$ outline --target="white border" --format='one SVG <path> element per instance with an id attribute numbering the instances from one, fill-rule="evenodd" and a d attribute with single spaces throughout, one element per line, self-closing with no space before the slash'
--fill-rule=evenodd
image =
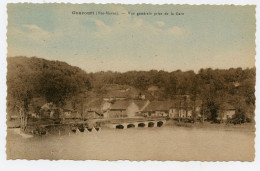
<path id="1" fill-rule="evenodd" d="M 24 1 L 14 0 L 0 0 L 0 35 L 1 45 L 0 54 L 1 58 L 0 63 L 0 132 L 0 171 L 13 170 L 24 170 L 28 171 L 33 170 L 42 170 L 46 171 L 46 169 L 51 170 L 104 170 L 145 170 L 198 170 L 242 170 L 260 170 L 260 161 L 259 157 L 260 143 L 259 124 L 256 125 L 256 133 L 255 144 L 256 156 L 254 162 L 170 162 L 172 161 L 160 162 L 154 161 L 140 162 L 118 161 L 117 162 L 87 161 L 50 161 L 42 160 L 38 161 L 16 160 L 14 161 L 6 160 L 5 147 L 6 128 L 5 124 L 6 108 L 6 103 L 5 99 L 6 95 L 6 56 L 7 52 L 6 35 L 7 18 L 6 7 L 6 3 L 30 2 L 37 3 L 52 3 L 56 2 L 63 3 L 102 3 L 100 4 L 109 3 L 136 4 L 148 3 L 151 4 L 183 4 L 200 5 L 202 4 L 219 5 L 231 4 L 236 5 L 257 5 L 256 10 L 257 25 L 256 40 L 256 66 L 257 70 L 256 93 L 256 123 L 260 123 L 260 116 L 258 116 L 259 110 L 259 102 L 258 97 L 260 97 L 260 93 L 258 88 L 259 84 L 260 65 L 259 58 L 259 27 L 260 7 L 258 6 L 260 2 L 256 0 L 152 0 L 95 0 L 54 0 L 28 0 Z"/>

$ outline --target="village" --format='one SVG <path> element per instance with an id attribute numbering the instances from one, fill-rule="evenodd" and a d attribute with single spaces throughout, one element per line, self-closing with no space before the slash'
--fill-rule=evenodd
<path id="1" fill-rule="evenodd" d="M 7 48 L 3 56 L 3 101 L 3 127 L 4 157 L 8 160 L 70 160 L 74 161 L 99 160 L 106 163 L 110 161 L 165 161 L 251 161 L 255 160 L 256 128 L 257 124 L 256 77 L 257 68 L 255 59 L 256 51 L 256 15 L 257 7 L 253 3 L 246 5 L 209 5 L 139 4 L 101 4 L 87 3 L 83 4 L 61 3 L 9 3 L 4 6 L 6 12 L 5 43 Z"/>
<path id="2" fill-rule="evenodd" d="M 103 86 L 104 91 L 103 92 L 102 97 L 93 97 L 87 100 L 84 99 L 76 104 L 71 102 L 67 102 L 63 109 L 50 102 L 46 103 L 43 98 L 33 98 L 32 102 L 29 106 L 29 118 L 32 120 L 44 120 L 48 119 L 53 120 L 57 120 L 62 123 L 66 123 L 70 121 L 77 122 L 91 120 L 113 120 L 120 119 L 145 120 L 149 120 L 159 118 L 176 120 L 186 122 L 194 122 L 194 119 L 198 121 L 206 121 L 207 119 L 206 115 L 203 115 L 202 102 L 201 100 L 192 101 L 189 95 L 178 95 L 175 100 L 148 100 L 152 97 L 155 97 L 158 92 L 158 87 L 152 85 L 148 90 L 149 94 L 143 94 L 131 86 L 112 84 Z M 225 103 L 222 108 L 222 112 L 218 119 L 224 122 L 232 118 L 235 114 L 235 109 L 232 105 Z M 13 120 L 19 120 L 19 115 L 12 115 L 10 119 Z"/>

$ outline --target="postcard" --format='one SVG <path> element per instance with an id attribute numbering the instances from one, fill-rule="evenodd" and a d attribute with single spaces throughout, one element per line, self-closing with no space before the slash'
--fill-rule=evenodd
<path id="1" fill-rule="evenodd" d="M 115 161 L 119 160 L 142 161 L 152 160 L 165 161 L 255 161 L 255 85 L 256 81 L 255 52 L 256 45 L 255 40 L 256 26 L 255 5 L 160 5 L 144 4 L 138 5 L 110 4 L 18 3 L 8 3 L 7 8 L 8 19 L 7 34 L 8 51 L 7 56 L 7 73 L 6 124 L 7 128 L 6 153 L 8 160 L 20 159 L 33 160 L 104 160 Z"/>

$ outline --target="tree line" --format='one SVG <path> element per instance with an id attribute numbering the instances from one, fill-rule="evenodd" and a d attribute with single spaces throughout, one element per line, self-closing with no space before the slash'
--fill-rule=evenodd
<path id="1" fill-rule="evenodd" d="M 248 113 L 254 113 L 255 103 L 255 82 L 256 72 L 255 67 L 244 69 L 240 68 L 220 69 L 215 69 L 209 68 L 205 69 L 201 69 L 196 73 L 193 71 L 184 71 L 178 70 L 171 72 L 153 70 L 147 71 L 131 71 L 123 73 L 109 71 L 107 72 L 89 73 L 94 88 L 98 88 L 105 84 L 115 84 L 130 85 L 144 92 L 147 91 L 150 86 L 157 86 L 159 89 L 159 95 L 155 98 L 160 100 L 175 99 L 176 95 L 190 95 L 193 100 L 200 99 L 202 102 L 202 113 L 212 120 L 216 120 L 223 107 L 222 107 L 224 103 L 228 103 L 232 105 L 236 108 L 236 115 L 245 121 Z"/>
<path id="2" fill-rule="evenodd" d="M 212 120 L 216 119 L 223 103 L 228 103 L 234 106 L 237 110 L 236 112 L 238 116 L 244 119 L 249 111 L 253 113 L 255 104 L 255 82 L 256 72 L 255 67 L 244 69 L 240 68 L 220 69 L 201 69 L 196 73 L 193 71 L 184 71 L 178 70 L 170 72 L 160 70 L 140 71 L 131 71 L 122 73 L 109 71 L 105 72 L 88 73 L 77 67 L 71 66 L 64 62 L 56 61 L 51 61 L 34 57 L 30 58 L 24 57 L 7 57 L 8 64 L 7 69 L 7 109 L 11 111 L 13 108 L 18 110 L 25 123 L 27 119 L 28 107 L 33 97 L 43 97 L 48 102 L 52 102 L 56 105 L 62 108 L 68 99 L 74 99 L 78 97 L 86 96 L 86 92 L 99 91 L 104 85 L 109 84 L 129 85 L 143 92 L 148 93 L 149 86 L 158 86 L 158 95 L 151 100 L 159 99 L 160 100 L 174 99 L 178 95 L 190 95 L 193 100 L 200 99 L 202 102 L 202 112 Z"/>

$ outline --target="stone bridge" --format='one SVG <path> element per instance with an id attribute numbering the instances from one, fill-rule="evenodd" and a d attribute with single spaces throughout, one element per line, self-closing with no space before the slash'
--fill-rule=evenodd
<path id="1" fill-rule="evenodd" d="M 149 120 L 139 120 L 131 118 L 132 119 L 126 118 L 128 119 L 110 120 L 93 120 L 96 126 L 93 125 L 91 126 L 84 121 L 84 122 L 65 123 L 61 124 L 51 124 L 41 125 L 42 131 L 43 129 L 42 133 L 39 134 L 42 135 L 43 135 L 50 131 L 52 127 L 56 127 L 59 129 L 64 130 L 60 127 L 66 127 L 71 131 L 75 133 L 86 132 L 100 132 L 102 128 L 102 125 L 105 125 L 110 128 L 117 129 L 139 128 L 160 127 L 164 126 L 166 122 L 166 119 L 162 118 L 153 119 Z M 109 123 L 104 123 L 107 121 L 109 121 Z M 104 122 L 101 125 L 100 123 Z M 99 124 L 96 124 L 98 123 L 99 121 Z"/>
<path id="2" fill-rule="evenodd" d="M 108 124 L 108 127 L 112 128 L 121 129 L 136 128 L 140 127 L 138 128 L 153 127 L 162 127 L 164 124 L 165 126 L 166 120 L 160 120 L 154 121 L 156 120 L 152 120 L 150 121 L 142 121 L 130 122 L 116 123 Z"/>

